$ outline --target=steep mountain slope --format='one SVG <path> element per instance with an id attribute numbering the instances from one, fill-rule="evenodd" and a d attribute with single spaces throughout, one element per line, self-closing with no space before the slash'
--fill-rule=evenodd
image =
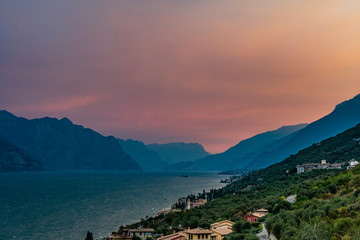
<path id="1" fill-rule="evenodd" d="M 360 123 L 360 95 L 357 96 L 336 106 L 335 110 L 328 115 L 310 124 L 293 136 L 290 140 L 271 152 L 264 152 L 259 155 L 246 166 L 246 168 L 256 169 L 265 167 L 280 161 L 302 149 L 307 147 L 314 143 L 321 141 L 325 139 L 336 135 Z"/>
<path id="2" fill-rule="evenodd" d="M 345 131 L 335 136 L 322 141 L 300 151 L 296 154 L 290 156 L 284 160 L 278 163 L 272 165 L 266 168 L 253 173 L 253 179 L 256 179 L 260 177 L 264 179 L 270 179 L 278 177 L 285 175 L 287 169 L 290 173 L 296 171 L 296 165 L 307 163 L 320 163 L 321 160 L 324 159 L 328 162 L 333 163 L 347 162 L 352 159 L 360 160 L 360 123 L 358 125 Z"/>
<path id="3" fill-rule="evenodd" d="M 195 161 L 195 166 L 197 169 L 212 170 L 224 170 L 232 168 L 243 168 L 247 164 L 255 157 L 258 155 L 257 151 L 272 150 L 279 146 L 289 135 L 294 133 L 307 126 L 307 124 L 298 124 L 300 125 L 289 126 L 285 126 L 275 130 L 259 134 L 247 139 L 240 142 L 226 151 L 222 153 L 211 155 L 199 160 Z M 280 140 L 276 143 L 273 143 L 278 140 Z"/>
<path id="4" fill-rule="evenodd" d="M 185 161 L 193 161 L 197 159 L 202 158 L 209 155 L 209 153 L 205 151 L 205 150 L 202 145 L 201 145 L 197 143 L 189 143 L 177 142 L 179 143 L 157 144 L 150 144 L 146 146 L 151 150 L 158 152 L 160 156 L 162 159 L 170 164 L 172 164 Z"/>
<path id="5" fill-rule="evenodd" d="M 38 171 L 42 170 L 42 167 L 39 161 L 29 156 L 29 154 L 17 147 L 7 141 L 2 137 L 0 135 L 0 172 L 7 172 L 30 171 Z"/>
<path id="6" fill-rule="evenodd" d="M 39 160 L 46 170 L 71 170 L 84 169 L 107 170 L 141 170 L 141 168 L 122 148 L 118 141 L 113 137 L 105 137 L 99 134 L 94 131 L 72 123 L 69 119 L 65 118 L 60 120 L 48 117 L 30 120 L 16 116 L 6 111 L 0 111 L 0 134 L 13 143 L 27 152 L 33 157 Z"/>
<path id="7" fill-rule="evenodd" d="M 143 170 L 163 170 L 168 164 L 167 162 L 163 161 L 157 152 L 149 149 L 143 142 L 129 139 L 128 140 L 118 139 L 119 142 L 125 151 L 141 166 Z"/>

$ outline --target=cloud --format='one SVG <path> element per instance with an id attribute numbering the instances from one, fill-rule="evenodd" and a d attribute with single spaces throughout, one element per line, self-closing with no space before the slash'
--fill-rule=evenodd
<path id="1" fill-rule="evenodd" d="M 94 95 L 95 96 L 77 96 L 61 99 L 47 99 L 47 100 L 43 102 L 39 102 L 35 104 L 31 103 L 32 104 L 23 104 L 19 107 L 15 107 L 14 110 L 16 112 L 39 112 L 48 113 L 65 112 L 87 106 L 99 100 L 99 97 Z"/>

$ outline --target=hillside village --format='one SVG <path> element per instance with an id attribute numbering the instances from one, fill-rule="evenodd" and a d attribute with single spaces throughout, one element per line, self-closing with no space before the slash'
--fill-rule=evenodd
<path id="1" fill-rule="evenodd" d="M 202 239 L 215 240 L 223 240 L 225 237 L 233 232 L 232 228 L 235 223 L 229 220 L 222 220 L 224 221 L 217 222 L 210 225 L 210 229 L 196 228 L 192 229 L 189 227 L 185 230 L 180 231 L 176 232 L 175 229 L 172 234 L 166 235 L 163 234 L 159 237 L 156 235 L 154 229 L 141 228 L 135 229 L 123 229 L 118 233 L 114 233 L 110 235 L 109 240 L 121 240 L 137 238 L 142 240 L 146 240 L 146 238 L 155 238 L 159 240 L 198 240 Z"/>
<path id="2" fill-rule="evenodd" d="M 148 239 L 167 240 L 200 240 L 204 239 L 209 240 L 222 240 L 234 233 L 234 229 L 240 228 L 232 221 L 230 220 L 223 220 L 211 223 L 209 228 L 200 228 L 202 227 L 192 228 L 179 225 L 175 231 L 171 226 L 166 229 L 173 232 L 166 234 L 156 232 L 154 228 L 146 228 L 140 227 L 133 229 L 129 229 L 121 227 L 118 232 L 114 232 L 107 238 L 110 240 L 144 240 Z M 247 212 L 242 218 L 243 221 L 240 227 L 244 229 L 246 225 L 249 233 L 257 234 L 252 236 L 256 236 L 256 239 L 261 236 L 266 238 L 277 239 L 273 235 L 267 232 L 264 224 L 259 224 L 265 221 L 265 217 L 269 214 L 269 209 L 261 208 L 251 212 Z M 207 193 L 204 190 L 197 198 L 193 195 L 180 198 L 173 206 L 173 207 L 158 213 L 158 217 L 162 216 L 165 218 L 166 214 L 175 214 L 182 211 L 186 211 L 203 206 L 210 201 L 211 192 Z M 312 163 L 297 165 L 297 174 L 304 174 L 314 170 L 338 170 L 344 169 L 345 163 L 338 163 L 332 164 L 325 162 L 327 161 L 322 159 L 320 163 Z M 356 167 L 359 163 L 356 159 L 351 159 L 347 164 L 347 170 L 350 170 Z M 284 201 L 291 205 L 296 202 L 296 195 L 290 195 L 286 198 L 284 197 Z M 264 231 L 263 235 L 259 234 Z M 248 221 L 248 225 L 244 224 Z M 206 197 L 204 199 L 200 197 Z"/>

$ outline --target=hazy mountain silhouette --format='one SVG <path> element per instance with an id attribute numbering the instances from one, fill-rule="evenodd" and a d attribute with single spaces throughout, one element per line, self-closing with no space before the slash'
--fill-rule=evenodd
<path id="1" fill-rule="evenodd" d="M 141 170 L 141 168 L 122 148 L 118 141 L 113 137 L 105 137 L 94 131 L 72 123 L 69 119 L 65 118 L 60 120 L 48 117 L 30 120 L 16 116 L 4 110 L 0 112 L 0 134 L 13 143 L 30 154 L 33 157 L 39 160 L 45 169 L 50 170 L 74 170 L 83 169 L 106 170 Z"/>
<path id="2" fill-rule="evenodd" d="M 143 142 L 129 139 L 128 140 L 118 139 L 119 142 L 125 151 L 141 166 L 143 170 L 163 170 L 168 164 L 168 163 L 162 160 L 159 154 L 155 151 L 149 149 Z"/>
<path id="3" fill-rule="evenodd" d="M 7 172 L 30 171 L 39 171 L 43 169 L 40 162 L 34 158 L 30 157 L 28 153 L 7 141 L 7 140 L 0 135 L 0 172 Z"/>
<path id="4" fill-rule="evenodd" d="M 263 168 L 283 160 L 287 157 L 298 152 L 300 150 L 310 146 L 325 139 L 336 135 L 360 123 L 360 95 L 359 95 L 347 101 L 345 101 L 337 105 L 333 112 L 322 118 L 310 124 L 298 132 L 290 139 L 274 150 L 265 152 L 261 152 L 245 167 L 254 169 Z"/>
<path id="5" fill-rule="evenodd" d="M 259 134 L 252 137 L 244 140 L 240 142 L 226 151 L 222 153 L 211 155 L 201 159 L 195 160 L 195 168 L 199 169 L 208 170 L 224 170 L 234 168 L 240 169 L 245 167 L 251 160 L 257 156 L 257 152 L 266 148 L 272 150 L 279 146 L 275 142 L 294 133 L 307 126 L 307 124 L 298 124 L 300 125 L 288 126 L 284 126 L 278 129 Z"/>
<path id="6" fill-rule="evenodd" d="M 194 162 L 192 161 L 184 161 L 182 162 L 174 163 L 174 164 L 166 166 L 165 170 L 172 171 L 184 171 L 199 170 L 194 168 Z"/>
<path id="7" fill-rule="evenodd" d="M 158 152 L 158 153 L 162 159 L 170 164 L 193 161 L 197 159 L 202 158 L 209 155 L 209 153 L 205 151 L 205 150 L 202 145 L 201 145 L 197 143 L 190 143 L 176 142 L 178 143 L 156 144 L 150 144 L 146 146 L 151 150 Z"/>

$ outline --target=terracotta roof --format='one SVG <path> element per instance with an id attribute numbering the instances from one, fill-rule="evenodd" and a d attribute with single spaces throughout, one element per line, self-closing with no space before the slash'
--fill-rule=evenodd
<path id="1" fill-rule="evenodd" d="M 185 233 L 192 234 L 212 234 L 213 232 L 211 230 L 199 228 L 195 228 L 197 229 L 192 229 L 184 231 Z"/>
<path id="2" fill-rule="evenodd" d="M 256 212 L 268 212 L 268 210 L 266 209 L 261 208 L 261 209 L 256 210 Z"/>
<path id="3" fill-rule="evenodd" d="M 210 225 L 211 227 L 224 224 L 227 223 L 231 224 L 232 225 L 235 223 L 229 220 L 222 220 L 224 221 L 216 222 Z"/>
<path id="4" fill-rule="evenodd" d="M 252 215 L 259 218 L 263 216 L 262 215 L 258 213 L 253 213 Z"/>
<path id="5" fill-rule="evenodd" d="M 211 230 L 214 231 L 214 232 L 224 236 L 224 235 L 228 235 L 228 234 L 232 233 L 232 229 L 231 228 L 227 228 L 223 227 L 225 228 L 219 228 Z"/>
<path id="6" fill-rule="evenodd" d="M 243 217 L 247 218 L 245 217 L 251 217 L 252 216 L 260 218 L 261 216 L 255 213 L 248 213 Z"/>
<path id="7" fill-rule="evenodd" d="M 168 235 L 158 238 L 158 240 L 168 240 L 181 238 L 185 238 L 186 236 L 186 234 L 182 231 L 180 232 L 179 232 Z"/>

